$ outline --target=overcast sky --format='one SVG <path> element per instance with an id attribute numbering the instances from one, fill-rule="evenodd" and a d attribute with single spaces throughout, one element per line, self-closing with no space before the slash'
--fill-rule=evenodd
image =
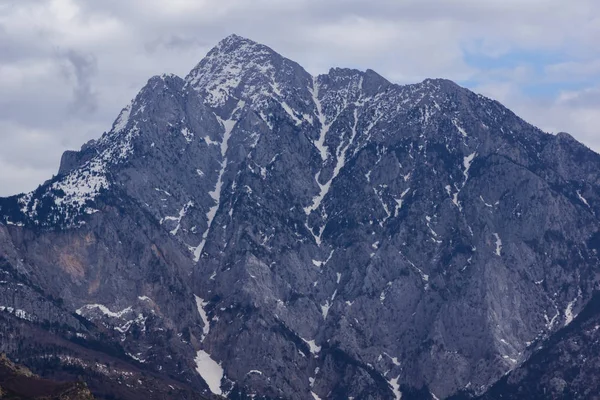
<path id="1" fill-rule="evenodd" d="M 233 32 L 265 44 L 283 55 L 298 62 L 313 74 L 323 73 L 333 66 L 373 69 L 395 83 L 414 83 L 429 77 L 449 78 L 475 91 L 498 100 L 530 122 L 549 132 L 567 131 L 594 150 L 600 150 L 600 0 L 226 0 L 0 0 L 0 195 L 9 195 L 33 189 L 57 171 L 61 153 L 67 149 L 77 149 L 85 142 L 109 130 L 118 113 L 151 76 L 168 71 L 184 77 L 218 41 Z"/>

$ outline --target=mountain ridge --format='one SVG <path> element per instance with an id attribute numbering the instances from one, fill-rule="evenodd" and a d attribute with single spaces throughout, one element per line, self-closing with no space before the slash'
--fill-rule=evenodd
<path id="1" fill-rule="evenodd" d="M 400 392 L 427 390 L 443 398 L 469 386 L 477 395 L 526 358 L 527 343 L 542 339 L 573 319 L 596 287 L 600 156 L 565 135 L 550 136 L 529 124 L 497 102 L 442 79 L 429 79 L 414 85 L 396 86 L 372 71 L 337 68 L 315 77 L 269 48 L 233 34 L 218 44 L 184 79 L 170 74 L 152 77 L 101 138 L 83 146 L 80 152 L 64 154 L 58 175 L 32 193 L 0 199 L 0 255 L 70 311 L 108 335 L 103 340 L 123 346 L 125 357 L 207 393 L 274 398 L 398 398 Z M 18 301 L 6 296 L 5 305 L 36 316 L 33 322 L 53 320 L 33 295 L 23 294 Z M 75 322 L 68 320 L 69 331 L 84 334 Z"/>

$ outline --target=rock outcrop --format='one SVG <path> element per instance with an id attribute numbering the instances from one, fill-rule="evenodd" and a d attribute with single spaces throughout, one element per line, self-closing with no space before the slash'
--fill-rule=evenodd
<path id="1" fill-rule="evenodd" d="M 122 111 L 108 133 L 63 158 L 59 174 L 33 192 L 0 200 L 0 252 L 3 273 L 0 303 L 6 318 L 53 333 L 57 341 L 67 340 L 97 351 L 137 370 L 206 394 L 295 399 L 398 399 L 402 393 L 428 393 L 440 399 L 467 389 L 478 395 L 527 359 L 529 346 L 570 323 L 591 298 L 599 277 L 600 156 L 565 134 L 549 135 L 530 125 L 497 102 L 442 79 L 429 79 L 415 85 L 397 86 L 371 70 L 331 69 L 326 75 L 312 76 L 296 63 L 255 42 L 233 35 L 220 42 L 184 79 L 170 74 L 154 77 Z M 1 349 L 11 354 L 26 354 L 29 361 L 44 359 L 48 349 L 25 349 L 17 342 L 22 332 L 2 341 Z M 63 364 L 68 359 L 63 345 L 51 354 Z M 89 353 L 80 362 L 98 371 Z"/>

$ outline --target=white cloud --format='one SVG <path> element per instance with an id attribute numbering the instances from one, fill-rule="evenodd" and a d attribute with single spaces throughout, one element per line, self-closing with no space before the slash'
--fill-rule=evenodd
<path id="1" fill-rule="evenodd" d="M 591 60 L 586 60 L 585 62 L 579 61 L 571 61 L 552 64 L 545 67 L 544 71 L 547 79 L 553 81 L 565 82 L 576 81 L 585 81 L 591 78 L 600 76 L 600 59 L 595 59 Z"/>
<path id="2" fill-rule="evenodd" d="M 568 132 L 572 134 L 579 140 L 595 151 L 600 152 L 600 140 L 598 127 L 600 126 L 600 114 L 597 110 L 600 106 L 600 87 L 594 87 L 577 91 L 563 91 L 553 98 L 533 98 L 525 95 L 518 84 L 507 82 L 504 83 L 490 84 L 478 86 L 474 90 L 489 97 L 496 99 L 504 104 L 509 104 L 514 112 L 529 122 L 547 132 L 556 133 L 561 132 Z"/>

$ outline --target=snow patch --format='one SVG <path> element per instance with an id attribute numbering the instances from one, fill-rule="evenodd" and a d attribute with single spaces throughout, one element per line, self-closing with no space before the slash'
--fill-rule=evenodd
<path id="1" fill-rule="evenodd" d="M 546 322 L 546 327 L 549 331 L 549 329 L 552 329 L 557 318 L 559 317 L 560 313 L 556 307 L 555 305 L 556 311 L 556 312 L 552 319 L 549 319 L 546 313 L 544 314 L 544 318 Z"/>
<path id="2" fill-rule="evenodd" d="M 201 339 L 201 343 L 207 337 L 210 331 L 210 322 L 208 318 L 208 316 L 205 310 L 205 308 L 208 304 L 209 303 L 203 300 L 203 299 L 196 295 L 194 295 L 196 303 L 197 309 L 203 322 L 203 335 Z"/>
<path id="3" fill-rule="evenodd" d="M 322 106 L 321 102 L 319 98 L 319 88 L 318 81 L 317 77 L 313 77 L 313 83 L 312 88 L 309 88 L 317 111 L 317 117 L 320 124 L 321 128 L 318 140 L 314 144 L 317 149 L 318 150 L 322 160 L 325 161 L 328 155 L 328 147 L 324 145 L 326 135 L 331 125 L 326 124 L 326 118 L 322 110 Z"/>
<path id="4" fill-rule="evenodd" d="M 400 251 L 399 250 L 399 254 L 403 256 L 406 261 L 415 269 L 417 270 L 421 277 L 421 278 L 425 284 L 425 289 L 429 288 L 428 287 L 429 275 L 424 273 L 424 272 L 411 261 Z"/>
<path id="5" fill-rule="evenodd" d="M 245 103 L 243 101 L 239 101 L 236 108 L 232 113 L 230 119 L 224 120 L 217 116 L 217 118 L 221 123 L 224 129 L 222 140 L 220 146 L 222 160 L 221 167 L 215 187 L 215 189 L 208 193 L 215 202 L 214 206 L 210 208 L 206 215 L 207 217 L 207 227 L 204 233 L 203 233 L 201 242 L 194 250 L 194 261 L 197 262 L 199 261 L 206 242 L 207 237 L 220 204 L 221 191 L 223 183 L 223 178 L 228 162 L 227 156 L 228 142 L 232 132 L 237 122 L 233 117 L 238 110 L 244 107 Z"/>
<path id="6" fill-rule="evenodd" d="M 115 133 L 119 133 L 125 129 L 129 121 L 129 120 L 131 113 L 132 105 L 131 103 L 122 110 L 114 124 L 113 128 L 113 132 Z"/>
<path id="7" fill-rule="evenodd" d="M 320 351 L 321 350 L 321 346 L 317 346 L 315 343 L 315 340 L 308 340 L 301 338 L 309 347 L 310 351 L 313 355 L 317 355 Z"/>
<path id="8" fill-rule="evenodd" d="M 397 217 L 399 213 L 399 211 L 402 207 L 403 203 L 403 200 L 406 195 L 410 190 L 410 188 L 406 188 L 401 194 L 400 198 L 398 199 L 395 198 L 396 203 L 397 203 L 395 208 L 394 217 Z"/>
<path id="9" fill-rule="evenodd" d="M 384 353 L 392 362 L 395 366 L 399 366 L 401 365 L 397 357 L 393 357 L 386 353 Z"/>
<path id="10" fill-rule="evenodd" d="M 172 194 L 164 190 L 159 188 L 155 188 L 155 191 L 164 193 L 165 194 L 170 197 L 172 196 Z"/>
<path id="11" fill-rule="evenodd" d="M 576 297 L 570 302 L 568 304 L 564 312 L 565 317 L 565 321 L 564 326 L 566 326 L 570 324 L 573 320 L 575 316 L 573 313 L 573 307 L 578 300 L 581 296 L 581 289 L 579 289 L 577 297 Z"/>
<path id="12" fill-rule="evenodd" d="M 577 190 L 576 192 L 578 196 L 579 199 L 589 208 L 590 208 L 590 206 L 587 200 L 581 195 L 580 190 Z"/>
<path id="13" fill-rule="evenodd" d="M 480 199 L 484 204 L 487 207 L 492 208 L 495 207 L 491 204 L 486 203 L 486 202 L 482 196 L 480 194 Z"/>
<path id="14" fill-rule="evenodd" d="M 212 393 L 218 395 L 222 395 L 221 385 L 221 381 L 224 375 L 224 371 L 220 364 L 213 360 L 209 354 L 202 350 L 198 350 L 195 360 L 196 364 L 196 370 L 198 373 L 207 384 Z"/>
<path id="15" fill-rule="evenodd" d="M 336 162 L 332 176 L 324 185 L 319 182 L 320 171 L 315 175 L 315 179 L 320 189 L 319 194 L 313 198 L 312 203 L 310 206 L 304 208 L 305 213 L 308 217 L 314 210 L 318 209 L 329 190 L 333 181 L 339 174 L 346 162 L 347 151 L 353 143 L 357 133 L 357 124 L 358 122 L 357 109 L 354 109 L 354 122 L 350 139 L 345 145 L 343 139 L 340 143 L 336 151 Z M 320 244 L 322 231 L 320 231 L 316 239 L 317 243 Z M 322 138 L 324 141 L 324 133 L 322 132 L 323 136 Z"/>
<path id="16" fill-rule="evenodd" d="M 126 355 L 135 360 L 139 362 L 140 363 L 144 363 L 147 361 L 145 360 L 140 358 L 139 355 L 142 353 L 139 353 L 136 355 L 130 353 L 126 353 Z"/>
<path id="17" fill-rule="evenodd" d="M 58 191 L 63 191 L 65 196 L 59 197 L 55 197 L 54 201 L 57 206 L 66 205 L 80 207 L 84 206 L 88 200 L 92 200 L 98 196 L 101 190 L 109 187 L 109 183 L 105 175 L 106 174 L 105 167 L 100 160 L 92 160 L 86 167 L 71 172 L 63 179 L 52 184 L 52 189 Z"/>
<path id="18" fill-rule="evenodd" d="M 184 127 L 181 131 L 182 134 L 187 142 L 190 143 L 192 142 L 194 135 L 187 127 Z"/>
<path id="19" fill-rule="evenodd" d="M 315 266 L 320 267 L 321 267 L 327 264 L 331 259 L 335 250 L 332 250 L 329 255 L 327 259 L 324 261 L 314 260 L 313 258 L 312 262 Z"/>
<path id="20" fill-rule="evenodd" d="M 203 139 L 206 143 L 206 144 L 210 146 L 211 145 L 219 146 L 221 142 L 213 141 L 208 135 L 203 138 Z"/>
<path id="21" fill-rule="evenodd" d="M 497 232 L 493 234 L 496 239 L 495 245 L 496 243 L 496 249 L 495 251 L 496 255 L 501 256 L 502 245 L 502 241 L 499 236 Z"/>
<path id="22" fill-rule="evenodd" d="M 263 375 L 262 371 L 256 370 L 250 370 L 247 374 L 247 375 L 252 374 Z"/>
<path id="23" fill-rule="evenodd" d="M 397 377 L 390 380 L 389 379 L 389 383 L 393 392 L 395 400 L 401 400 L 402 396 L 402 394 L 400 390 L 400 385 L 398 382 L 400 376 Z"/>
<path id="24" fill-rule="evenodd" d="M 391 213 L 387 205 L 384 201 L 382 197 L 381 198 L 381 193 L 377 191 L 377 190 L 374 186 L 373 190 L 376 196 L 380 202 L 386 214 L 386 216 L 383 221 L 384 222 L 391 217 Z M 383 224 L 384 223 L 380 222 L 380 225 L 383 226 Z"/>
<path id="25" fill-rule="evenodd" d="M 179 215 L 176 217 L 169 216 L 162 218 L 160 222 L 161 226 L 165 221 L 176 221 L 177 223 L 176 227 L 172 230 L 170 232 L 171 235 L 177 235 L 177 234 L 180 229 L 182 220 L 185 215 L 190 207 L 194 206 L 194 202 L 190 201 L 189 202 L 185 204 L 179 212 Z"/>
<path id="26" fill-rule="evenodd" d="M 26 320 L 29 321 L 34 321 L 34 317 L 25 311 L 20 309 L 15 309 L 14 307 L 0 306 L 0 312 L 4 312 L 5 311 L 11 314 L 20 319 Z"/>
<path id="27" fill-rule="evenodd" d="M 464 168 L 465 168 L 463 172 L 464 178 L 463 184 L 463 188 L 467 181 L 469 176 L 468 173 L 472 163 L 477 154 L 478 153 L 474 152 L 469 155 L 463 158 L 463 164 Z"/>
<path id="28" fill-rule="evenodd" d="M 292 109 L 286 102 L 282 101 L 280 103 L 283 108 L 290 117 L 292 118 L 296 125 L 300 125 L 302 124 L 302 120 L 301 120 L 297 117 Z"/>
<path id="29" fill-rule="evenodd" d="M 132 308 L 128 307 L 122 310 L 117 312 L 113 312 L 105 306 L 101 304 L 87 304 L 76 310 L 76 314 L 81 316 L 85 316 L 86 312 L 96 309 L 100 311 L 103 314 L 109 317 L 116 318 L 121 318 L 128 313 L 132 312 Z"/>
<path id="30" fill-rule="evenodd" d="M 322 315 L 323 315 L 323 319 L 326 319 L 330 308 L 331 308 L 331 303 L 330 305 L 329 301 L 325 301 L 327 302 L 323 305 L 321 305 Z"/>
<path id="31" fill-rule="evenodd" d="M 450 196 L 454 205 L 461 210 L 462 210 L 461 206 L 458 200 L 458 197 L 460 190 L 453 194 L 452 192 L 452 188 L 450 185 L 446 185 L 445 187 L 446 193 L 447 191 L 448 196 Z"/>
<path id="32" fill-rule="evenodd" d="M 468 136 L 466 131 L 459 125 L 458 120 L 454 119 L 452 119 L 452 122 L 453 124 L 461 134 L 463 137 L 467 137 Z"/>

